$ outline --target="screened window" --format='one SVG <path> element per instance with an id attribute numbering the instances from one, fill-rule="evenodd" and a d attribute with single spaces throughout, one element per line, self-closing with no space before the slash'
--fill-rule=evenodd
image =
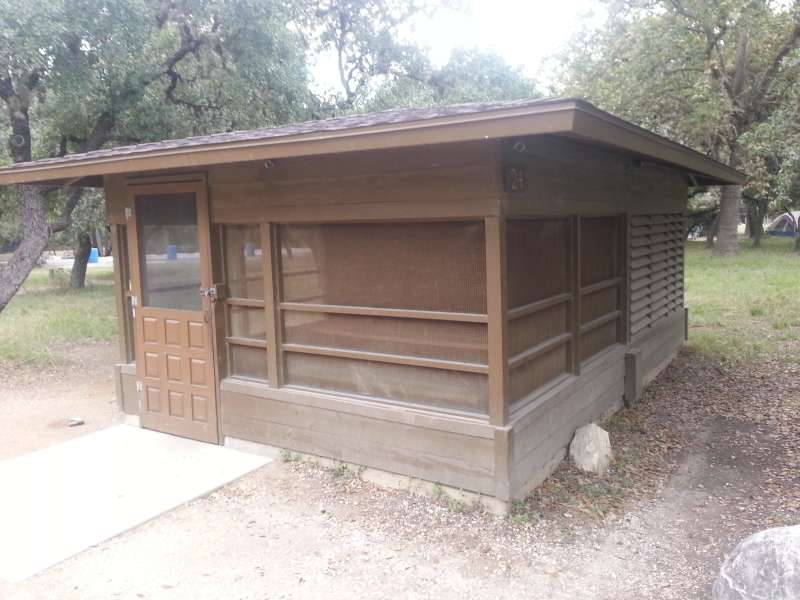
<path id="1" fill-rule="evenodd" d="M 509 385 L 512 404 L 525 398 L 534 390 L 571 371 L 573 350 L 575 342 L 572 326 L 574 295 L 573 236 L 574 220 L 570 218 L 522 219 L 509 221 L 506 228 L 508 293 L 509 299 Z"/>
<path id="2" fill-rule="evenodd" d="M 228 367 L 229 375 L 261 380 L 268 380 L 267 367 L 266 315 L 264 301 L 263 256 L 261 244 L 261 228 L 257 225 L 230 225 L 222 227 L 222 235 L 224 251 L 224 267 L 229 296 L 226 300 L 226 340 L 228 348 Z"/>
<path id="3" fill-rule="evenodd" d="M 286 381 L 288 385 L 479 413 L 487 413 L 487 385 L 486 264 L 483 222 L 429 223 L 398 223 L 283 225 L 279 229 L 281 304 Z"/>
<path id="4" fill-rule="evenodd" d="M 621 252 L 623 221 L 617 216 L 509 220 L 506 227 L 509 310 L 509 385 L 512 404 L 532 398 L 531 393 L 570 373 L 579 373 L 581 363 L 622 340 L 622 287 L 623 257 Z"/>
<path id="5" fill-rule="evenodd" d="M 581 285 L 579 358 L 583 361 L 620 341 L 622 334 L 622 279 L 621 236 L 622 220 L 617 217 L 581 218 Z"/>

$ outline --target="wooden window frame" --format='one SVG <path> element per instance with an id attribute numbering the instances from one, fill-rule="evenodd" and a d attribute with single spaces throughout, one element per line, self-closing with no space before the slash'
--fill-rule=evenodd
<path id="1" fill-rule="evenodd" d="M 226 230 L 233 227 L 257 227 L 261 249 L 261 279 L 264 299 L 236 297 L 227 297 L 222 300 L 223 306 L 225 355 L 227 368 L 226 376 L 244 380 L 255 381 L 269 385 L 273 385 L 273 377 L 270 367 L 269 353 L 270 343 L 271 302 L 269 300 L 272 286 L 268 285 L 267 274 L 271 272 L 271 254 L 269 245 L 265 246 L 270 240 L 264 236 L 265 225 L 248 223 L 226 223 L 217 225 L 222 258 L 221 265 L 223 281 L 228 282 L 228 239 L 226 235 Z M 265 339 L 251 338 L 232 335 L 231 318 L 231 308 L 236 306 L 263 310 L 265 323 Z M 266 380 L 232 374 L 232 350 L 233 346 L 264 349 Z"/>
<path id="2" fill-rule="evenodd" d="M 353 359 L 399 365 L 414 366 L 448 371 L 473 373 L 487 375 L 487 388 L 493 379 L 491 318 L 489 306 L 491 301 L 487 289 L 487 313 L 471 313 L 329 304 L 283 301 L 281 286 L 283 273 L 278 228 L 282 225 L 293 225 L 295 221 L 263 223 L 271 249 L 271 290 L 265 289 L 265 298 L 269 298 L 274 304 L 266 311 L 274 317 L 274 324 L 267 341 L 270 369 L 270 384 L 275 379 L 275 387 L 285 386 L 285 353 L 295 353 Z M 469 324 L 478 323 L 487 325 L 487 338 L 488 354 L 486 363 L 460 361 L 425 357 L 413 355 L 353 350 L 315 345 L 287 343 L 282 340 L 283 334 L 284 313 L 292 311 L 350 315 L 356 316 L 398 318 L 413 320 L 442 321 Z M 478 219 L 462 217 L 446 220 L 447 223 L 483 223 L 485 252 L 489 255 L 490 249 L 491 221 L 499 222 L 497 217 Z M 493 421 L 499 405 L 492 402 L 493 395 L 489 390 L 489 403 L 487 413 L 475 413 L 464 410 L 464 414 Z M 435 412 L 451 413 L 455 410 L 421 404 L 416 406 Z M 401 221 L 394 219 L 383 219 L 374 223 L 411 223 L 416 221 Z M 329 225 L 329 222 L 304 222 L 303 225 Z M 344 395 L 336 390 L 313 390 L 319 392 Z M 488 285 L 489 271 L 487 263 L 487 280 L 484 285 Z M 385 399 L 390 403 L 397 403 L 396 399 Z M 350 221 L 337 221 L 337 223 L 350 223 Z M 304 390 L 302 386 L 289 386 Z M 418 222 L 431 222 L 423 219 Z"/>

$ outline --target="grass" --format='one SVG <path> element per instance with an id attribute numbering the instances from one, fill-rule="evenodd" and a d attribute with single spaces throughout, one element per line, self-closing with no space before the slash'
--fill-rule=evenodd
<path id="1" fill-rule="evenodd" d="M 28 277 L 22 288 L 0 315 L 0 362 L 14 364 L 27 364 L 40 367 L 61 364 L 65 359 L 59 351 L 65 346 L 87 342 L 114 340 L 117 334 L 117 326 L 113 293 L 113 273 L 112 269 L 92 268 L 87 273 L 86 287 L 81 290 L 69 289 L 69 272 L 56 270 L 52 275 L 48 269 L 36 269 Z"/>
<path id="2" fill-rule="evenodd" d="M 795 345 L 800 336 L 800 255 L 793 252 L 793 240 L 766 238 L 761 249 L 750 249 L 749 243 L 743 242 L 738 256 L 730 258 L 715 257 L 701 243 L 689 242 L 686 248 L 685 302 L 689 309 L 689 345 L 706 354 L 732 361 L 744 361 L 783 355 L 788 359 L 800 360 Z"/>

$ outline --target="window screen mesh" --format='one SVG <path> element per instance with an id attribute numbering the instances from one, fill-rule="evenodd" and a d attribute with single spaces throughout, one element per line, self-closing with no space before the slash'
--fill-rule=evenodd
<path id="1" fill-rule="evenodd" d="M 307 387 L 384 399 L 414 402 L 436 407 L 456 409 L 486 414 L 488 405 L 487 382 L 485 375 L 421 367 L 374 362 L 334 357 L 310 355 L 290 352 L 286 354 L 287 383 Z"/>
<path id="2" fill-rule="evenodd" d="M 536 390 L 569 370 L 570 338 L 556 340 L 569 332 L 570 314 L 572 308 L 574 272 L 572 268 L 572 224 L 570 218 L 510 220 L 506 225 L 508 293 L 510 308 L 524 307 L 540 301 L 557 300 L 556 304 L 543 307 L 516 317 L 512 311 L 508 326 L 509 356 L 512 364 L 518 356 L 528 356 L 510 369 L 509 382 L 512 403 L 528 396 Z M 562 294 L 569 294 L 567 298 L 558 299 Z M 551 348 L 548 343 L 558 344 Z"/>
<path id="3" fill-rule="evenodd" d="M 421 357 L 482 364 L 487 363 L 487 329 L 485 324 L 339 314 L 287 311 L 284 314 L 284 341 L 289 343 Z"/>
<path id="4" fill-rule="evenodd" d="M 483 314 L 486 310 L 484 227 L 482 222 L 463 223 L 393 223 L 298 225 L 282 225 L 280 236 L 284 301 L 356 306 L 476 313 Z"/>
<path id="5" fill-rule="evenodd" d="M 226 300 L 226 330 L 229 364 L 228 371 L 230 375 L 268 381 L 266 349 L 256 348 L 246 344 L 244 338 L 261 342 L 266 346 L 266 315 L 264 303 L 263 259 L 261 244 L 260 225 L 227 225 L 222 227 L 225 278 L 229 296 Z"/>
<path id="6" fill-rule="evenodd" d="M 286 384 L 375 398 L 483 413 L 487 412 L 487 376 L 469 371 L 487 364 L 487 324 L 465 321 L 464 313 L 486 315 L 486 263 L 483 221 L 479 222 L 451 222 L 285 225 L 279 227 L 283 335 Z M 403 317 L 375 314 L 376 308 L 420 311 Z M 319 310 L 296 310 L 294 303 L 319 305 Z M 425 311 L 451 313 L 447 319 L 435 319 Z M 413 366 L 401 363 L 410 358 L 429 362 Z M 449 365 L 434 361 L 453 361 L 472 365 Z M 385 354 L 380 361 L 366 353 Z M 347 307 L 348 314 L 341 314 L 342 307 Z"/>
<path id="7" fill-rule="evenodd" d="M 512 407 L 515 402 L 523 399 L 533 391 L 552 381 L 567 372 L 568 366 L 568 345 L 564 344 L 539 356 L 536 360 L 530 361 L 512 369 L 509 375 L 509 384 Z"/>
<path id="8" fill-rule="evenodd" d="M 613 315 L 620 307 L 619 298 L 623 275 L 620 254 L 623 221 L 619 216 L 582 218 L 580 227 L 581 249 L 581 277 L 582 287 L 589 287 L 581 293 L 580 315 L 581 331 L 578 347 L 579 360 L 583 361 L 606 349 L 620 341 L 622 314 Z"/>
<path id="9" fill-rule="evenodd" d="M 237 298 L 264 299 L 264 292 L 262 266 L 262 253 L 259 226 L 230 225 L 224 227 L 225 249 L 225 273 L 230 297 Z"/>
<path id="10" fill-rule="evenodd" d="M 616 217 L 600 217 L 598 218 L 582 218 L 580 230 L 581 244 L 581 285 L 586 286 L 619 276 L 619 244 L 620 238 L 619 225 L 620 219 Z"/>
<path id="11" fill-rule="evenodd" d="M 570 291 L 570 250 L 571 244 L 570 219 L 545 219 L 529 220 L 510 220 L 506 227 L 507 251 L 507 270 L 509 307 L 514 308 L 535 302 L 562 293 Z"/>

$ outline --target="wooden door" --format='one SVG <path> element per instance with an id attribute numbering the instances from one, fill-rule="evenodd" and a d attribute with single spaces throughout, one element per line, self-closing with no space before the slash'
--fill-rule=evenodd
<path id="1" fill-rule="evenodd" d="M 128 186 L 128 206 L 132 208 L 130 237 L 132 285 L 136 299 L 135 316 L 137 383 L 140 401 L 140 422 L 143 427 L 198 440 L 218 443 L 216 390 L 217 386 L 214 362 L 212 314 L 210 246 L 208 202 L 204 182 L 188 182 Z"/>

